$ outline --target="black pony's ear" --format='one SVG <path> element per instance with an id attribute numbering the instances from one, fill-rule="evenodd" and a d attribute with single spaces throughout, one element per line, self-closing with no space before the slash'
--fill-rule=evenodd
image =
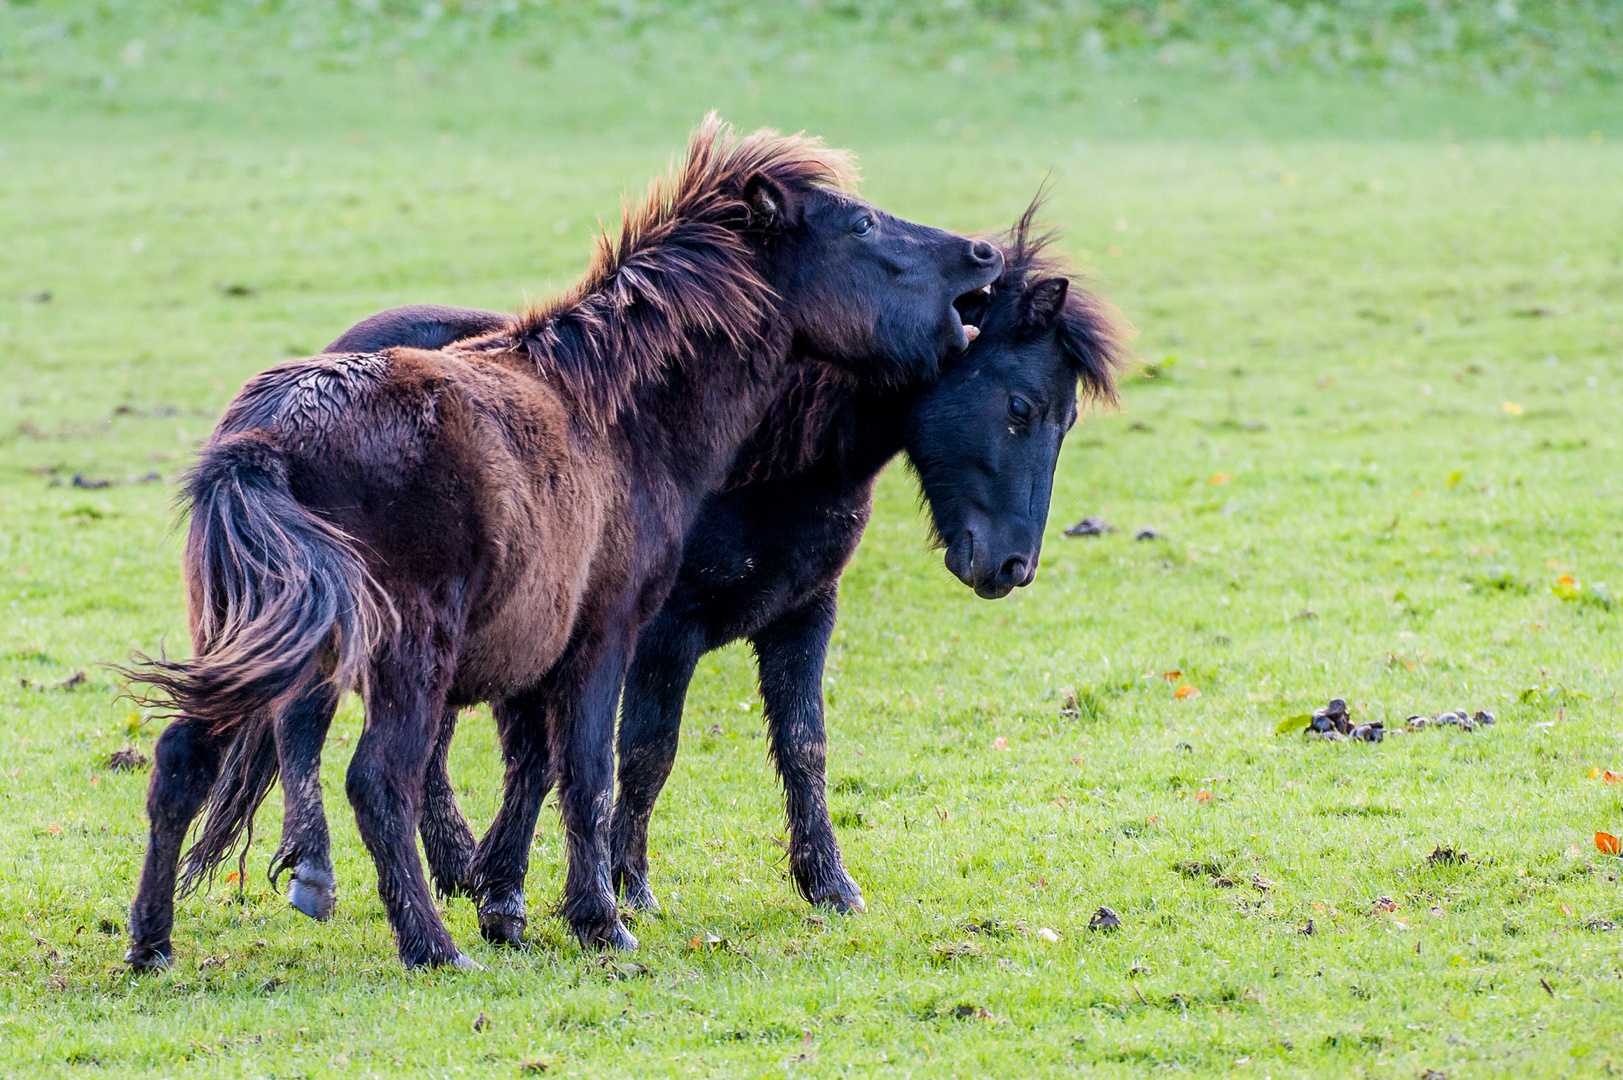
<path id="1" fill-rule="evenodd" d="M 1063 277 L 1051 277 L 1038 280 L 1027 288 L 1020 300 L 1020 325 L 1026 329 L 1036 331 L 1049 329 L 1057 323 L 1064 309 L 1070 280 Z"/>
<path id="2" fill-rule="evenodd" d="M 743 197 L 750 210 L 751 224 L 757 228 L 778 229 L 786 227 L 792 223 L 796 216 L 798 207 L 790 193 L 773 178 L 762 172 L 757 171 L 751 174 L 744 183 Z"/>

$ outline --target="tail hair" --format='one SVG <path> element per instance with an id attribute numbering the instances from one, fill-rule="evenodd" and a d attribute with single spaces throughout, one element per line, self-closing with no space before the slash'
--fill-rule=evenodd
<path id="1" fill-rule="evenodd" d="M 226 435 L 211 442 L 188 478 L 185 496 L 191 515 L 184 561 L 193 656 L 182 660 L 138 655 L 122 673 L 144 689 L 132 692 L 144 704 L 203 725 L 213 734 L 233 734 L 223 769 L 208 797 L 208 818 L 188 855 L 183 889 L 195 888 L 243 839 L 251 839 L 251 819 L 276 776 L 274 717 L 297 695 L 329 682 L 334 693 L 362 685 L 375 642 L 396 613 L 366 566 L 352 537 L 300 504 L 290 492 L 286 460 L 269 432 L 253 430 Z"/>

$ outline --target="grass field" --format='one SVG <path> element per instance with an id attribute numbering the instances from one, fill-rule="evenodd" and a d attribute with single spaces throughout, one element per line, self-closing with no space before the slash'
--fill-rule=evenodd
<path id="1" fill-rule="evenodd" d="M 13 62 L 0 79 L 0 965 L 0 1072 L 105 1075 L 1015 1076 L 1020 1075 L 1594 1075 L 1623 1067 L 1621 861 L 1596 850 L 1595 832 L 1623 832 L 1623 743 L 1619 712 L 1622 593 L 1623 131 L 1616 97 L 1492 98 L 1298 80 L 1207 85 L 1148 68 L 934 72 L 895 81 L 859 60 L 777 78 L 740 76 L 725 63 L 645 61 L 605 75 L 605 54 L 560 54 L 550 68 L 325 67 L 300 57 L 220 57 L 158 48 Z M 642 952 L 601 962 L 544 915 L 563 881 L 556 817 L 545 814 L 533 857 L 531 950 L 484 947 L 467 901 L 446 903 L 449 926 L 485 972 L 403 972 L 341 789 L 360 709 L 342 710 L 325 769 L 342 896 L 337 920 L 318 927 L 289 910 L 262 875 L 280 821 L 276 794 L 262 813 L 242 900 L 227 882 L 179 905 L 174 969 L 136 980 L 119 963 L 144 837 L 145 774 L 109 771 L 110 752 L 157 736 L 96 664 L 186 640 L 171 505 L 175 479 L 243 378 L 280 358 L 314 351 L 354 320 L 389 304 L 429 300 L 508 308 L 563 286 L 585 263 L 590 229 L 660 167 L 710 105 L 745 123 L 817 130 L 862 155 L 868 196 L 903 215 L 965 230 L 1006 226 L 1050 172 L 1067 248 L 1138 325 L 1144 368 L 1117 412 L 1086 419 L 1067 440 L 1038 582 L 1003 602 L 978 601 L 930 553 L 905 469 L 887 473 L 869 535 L 847 576 L 828 680 L 834 819 L 870 913 L 849 919 L 810 913 L 789 883 L 749 657 L 733 648 L 700 664 L 676 771 L 653 827 L 654 883 L 665 909 L 636 923 Z M 1275 726 L 1339 694 L 1366 720 L 1468 705 L 1500 716 L 1486 732 L 1422 731 L 1372 746 L 1308 742 Z M 500 768 L 488 720 L 466 719 L 452 773 L 476 826 L 493 814 Z M 1086 513 L 1122 528 L 1095 540 L 1060 535 Z M 1121 914 L 1119 932 L 1088 930 L 1101 904 Z"/>

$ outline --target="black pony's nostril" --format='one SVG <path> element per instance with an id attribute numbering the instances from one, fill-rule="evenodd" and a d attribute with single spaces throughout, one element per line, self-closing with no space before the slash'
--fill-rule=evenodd
<path id="1" fill-rule="evenodd" d="M 999 576 L 1000 583 L 1017 585 L 1025 583 L 1027 565 L 1023 558 L 1016 556 L 1010 558 L 1004 563 Z"/>
<path id="2" fill-rule="evenodd" d="M 974 241 L 971 246 L 971 256 L 978 264 L 989 265 L 997 259 L 999 253 L 993 245 L 985 241 Z"/>

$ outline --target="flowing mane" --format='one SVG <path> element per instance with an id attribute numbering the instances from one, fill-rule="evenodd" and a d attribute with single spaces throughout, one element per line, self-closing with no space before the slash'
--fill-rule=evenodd
<path id="1" fill-rule="evenodd" d="M 581 280 L 562 297 L 532 306 L 514 317 L 505 328 L 460 346 L 473 351 L 522 350 L 537 366 L 554 374 L 595 423 L 604 424 L 630 406 L 641 383 L 663 379 L 670 367 L 694 362 L 706 343 L 746 352 L 759 342 L 773 293 L 759 274 L 746 236 L 751 216 L 742 196 L 746 180 L 759 171 L 790 190 L 816 184 L 851 193 L 859 177 L 850 154 L 803 135 L 782 136 L 766 128 L 742 137 L 711 112 L 691 136 L 684 161 L 653 181 L 641 205 L 625 202 L 618 237 L 604 230 L 596 239 L 591 265 Z"/>
<path id="2" fill-rule="evenodd" d="M 1078 379 L 1083 400 L 1115 405 L 1118 399 L 1116 376 L 1127 360 L 1126 341 L 1133 331 L 1116 307 L 1083 287 L 1068 289 L 1059 328 L 1059 342 Z M 1005 270 L 993 287 L 988 313 L 1003 307 L 1012 308 L 1030 284 L 1043 277 L 1065 277 L 1078 286 L 1088 278 L 1063 257 L 1050 251 L 1060 236 L 1060 229 L 1037 230 L 1036 219 L 1049 197 L 1046 188 L 1039 191 L 1012 229 L 998 238 L 1005 256 Z"/>

